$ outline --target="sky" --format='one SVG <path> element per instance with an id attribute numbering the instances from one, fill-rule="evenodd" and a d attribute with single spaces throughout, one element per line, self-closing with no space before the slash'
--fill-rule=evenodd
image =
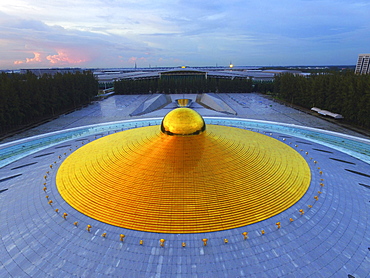
<path id="1" fill-rule="evenodd" d="M 231 62 L 236 66 L 336 65 L 355 65 L 359 53 L 370 53 L 370 0 L 340 0 L 163 0 L 0 0 L 0 69 L 75 67 L 90 68 L 136 67 L 176 66 L 228 66 Z"/>

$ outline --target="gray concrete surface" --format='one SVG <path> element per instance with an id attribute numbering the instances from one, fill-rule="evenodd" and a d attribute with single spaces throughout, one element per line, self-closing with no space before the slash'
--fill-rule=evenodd
<path id="1" fill-rule="evenodd" d="M 370 277 L 370 165 L 341 152 L 311 141 L 283 134 L 266 132 L 266 134 L 298 150 L 306 160 L 311 170 L 311 184 L 306 194 L 294 205 L 283 212 L 266 220 L 240 228 L 210 233 L 188 234 L 169 234 L 149 233 L 119 228 L 92 219 L 71 208 L 60 196 L 55 185 L 55 177 L 59 166 L 68 155 L 95 137 L 91 136 L 50 147 L 21 159 L 0 169 L 0 277 L 316 277 Z M 52 131 L 95 123 L 127 119 L 130 114 L 146 96 L 115 96 L 18 135 L 18 138 Z M 340 132 L 340 127 L 265 99 L 258 95 L 238 95 L 231 94 L 222 96 L 242 117 L 311 126 Z M 151 113 L 147 117 L 163 116 L 172 109 L 172 105 Z M 195 109 L 205 116 L 221 114 L 195 105 Z M 166 238 L 165 248 L 159 246 L 159 238 Z M 123 243 L 118 240 L 121 233 L 127 235 Z M 203 246 L 202 238 L 209 238 L 208 246 Z M 250 237 L 244 241 L 242 234 L 246 230 Z M 92 225 L 91 233 L 86 231 L 86 224 Z M 69 213 L 66 221 L 62 216 L 63 211 Z M 275 222 L 281 222 L 281 229 L 276 228 Z M 102 232 L 108 233 L 106 239 L 101 236 Z M 54 201 L 49 206 L 47 196 Z M 305 209 L 304 215 L 300 215 L 299 209 Z M 187 247 L 181 247 L 181 242 L 187 242 Z M 224 238 L 229 240 L 228 244 L 223 243 Z M 43 192 L 44 182 L 48 189 Z M 313 196 L 320 196 L 316 202 Z M 261 229 L 267 232 L 261 236 Z M 264 130 L 255 130 L 265 134 Z M 139 240 L 145 240 L 141 246 Z M 51 170 L 49 164 L 55 165 Z M 295 219 L 290 223 L 289 218 Z"/>

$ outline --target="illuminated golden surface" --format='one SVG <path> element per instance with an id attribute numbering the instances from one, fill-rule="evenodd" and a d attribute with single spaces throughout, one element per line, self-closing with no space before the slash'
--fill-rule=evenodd
<path id="1" fill-rule="evenodd" d="M 310 170 L 305 160 L 292 148 L 277 140 L 254 132 L 230 127 L 207 125 L 207 131 L 196 136 L 169 136 L 161 132 L 158 126 L 153 126 L 129 130 L 107 136 L 92 142 L 75 151 L 62 163 L 57 174 L 57 186 L 61 195 L 72 207 L 86 215 L 106 223 L 130 229 L 152 232 L 171 233 L 191 233 L 216 231 L 240 227 L 266 219 L 285 210 L 299 200 L 307 190 L 310 182 Z"/>
<path id="2" fill-rule="evenodd" d="M 189 108 L 178 108 L 173 110 L 166 115 L 162 121 L 161 128 L 162 132 L 166 133 L 168 135 L 193 135 L 201 133 L 205 130 L 205 123 L 202 117 L 195 111 Z"/>
<path id="3" fill-rule="evenodd" d="M 177 103 L 180 107 L 184 107 L 188 106 L 190 99 L 177 99 L 177 101 L 176 99 Z"/>

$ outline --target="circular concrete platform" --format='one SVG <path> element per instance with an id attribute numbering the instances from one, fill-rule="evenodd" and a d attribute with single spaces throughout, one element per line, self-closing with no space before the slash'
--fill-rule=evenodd
<path id="1" fill-rule="evenodd" d="M 301 199 L 292 206 L 275 216 L 247 226 L 216 232 L 188 234 L 144 232 L 113 226 L 93 219 L 79 212 L 66 203 L 57 190 L 55 182 L 58 168 L 69 155 L 97 137 L 91 136 L 71 140 L 45 149 L 16 161 L 0 169 L 0 229 L 1 236 L 0 263 L 0 277 L 7 277 L 175 277 L 347 277 L 351 275 L 357 278 L 369 276 L 370 218 L 369 213 L 370 189 L 369 164 L 342 152 L 307 139 L 279 133 L 274 133 L 260 128 L 257 132 L 277 140 L 300 153 L 310 167 L 311 175 L 310 187 Z M 160 239 L 165 239 L 164 246 L 160 247 Z M 208 239 L 206 247 L 202 239 Z M 90 232 L 85 229 L 91 224 Z M 69 214 L 64 220 L 63 213 Z M 121 234 L 126 235 L 121 242 Z M 246 231 L 248 238 L 243 238 Z M 282 227 L 277 227 L 279 221 Z"/>

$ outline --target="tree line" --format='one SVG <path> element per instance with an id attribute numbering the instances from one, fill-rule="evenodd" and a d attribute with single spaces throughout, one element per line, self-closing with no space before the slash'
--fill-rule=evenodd
<path id="1" fill-rule="evenodd" d="M 114 87 L 116 94 L 137 94 L 160 93 L 170 94 L 215 92 L 224 93 L 247 93 L 251 92 L 272 93 L 275 97 L 287 102 L 307 108 L 318 107 L 335 113 L 342 114 L 345 120 L 366 128 L 370 128 L 370 75 L 356 75 L 351 71 L 345 72 L 334 72 L 318 73 L 307 76 L 286 73 L 276 76 L 273 82 L 258 82 L 247 79 L 236 78 L 230 79 L 208 77 L 207 79 L 189 76 L 181 78 L 174 77 L 159 79 L 126 80 L 116 81 Z M 98 92 L 98 82 L 90 72 L 84 72 L 37 76 L 29 72 L 25 74 L 14 74 L 0 73 L 0 135 L 60 114 L 89 102 Z"/>
<path id="2" fill-rule="evenodd" d="M 230 79 L 220 78 L 201 78 L 198 76 L 190 76 L 186 77 L 172 77 L 168 78 L 146 79 L 137 80 L 127 79 L 114 82 L 115 94 L 137 94 L 160 93 L 170 94 L 193 93 L 206 93 L 210 92 L 231 93 L 250 93 L 253 89 L 253 83 L 251 79 L 239 78 Z"/>
<path id="3" fill-rule="evenodd" d="M 49 118 L 89 102 L 97 94 L 98 88 L 98 82 L 90 72 L 81 72 L 50 75 L 45 74 L 39 77 L 30 72 L 23 74 L 14 73 L 10 74 L 2 72 L 0 76 L 0 134 L 6 133 L 12 130 L 18 129 L 28 125 L 42 121 L 44 119 Z"/>
<path id="4" fill-rule="evenodd" d="M 304 76 L 287 73 L 276 76 L 274 82 L 274 95 L 279 98 L 287 102 L 307 108 L 317 107 L 335 113 L 341 114 L 345 120 L 365 128 L 370 128 L 370 75 L 357 75 L 350 71 L 343 72 L 330 72 L 313 74 L 308 76 Z"/>

